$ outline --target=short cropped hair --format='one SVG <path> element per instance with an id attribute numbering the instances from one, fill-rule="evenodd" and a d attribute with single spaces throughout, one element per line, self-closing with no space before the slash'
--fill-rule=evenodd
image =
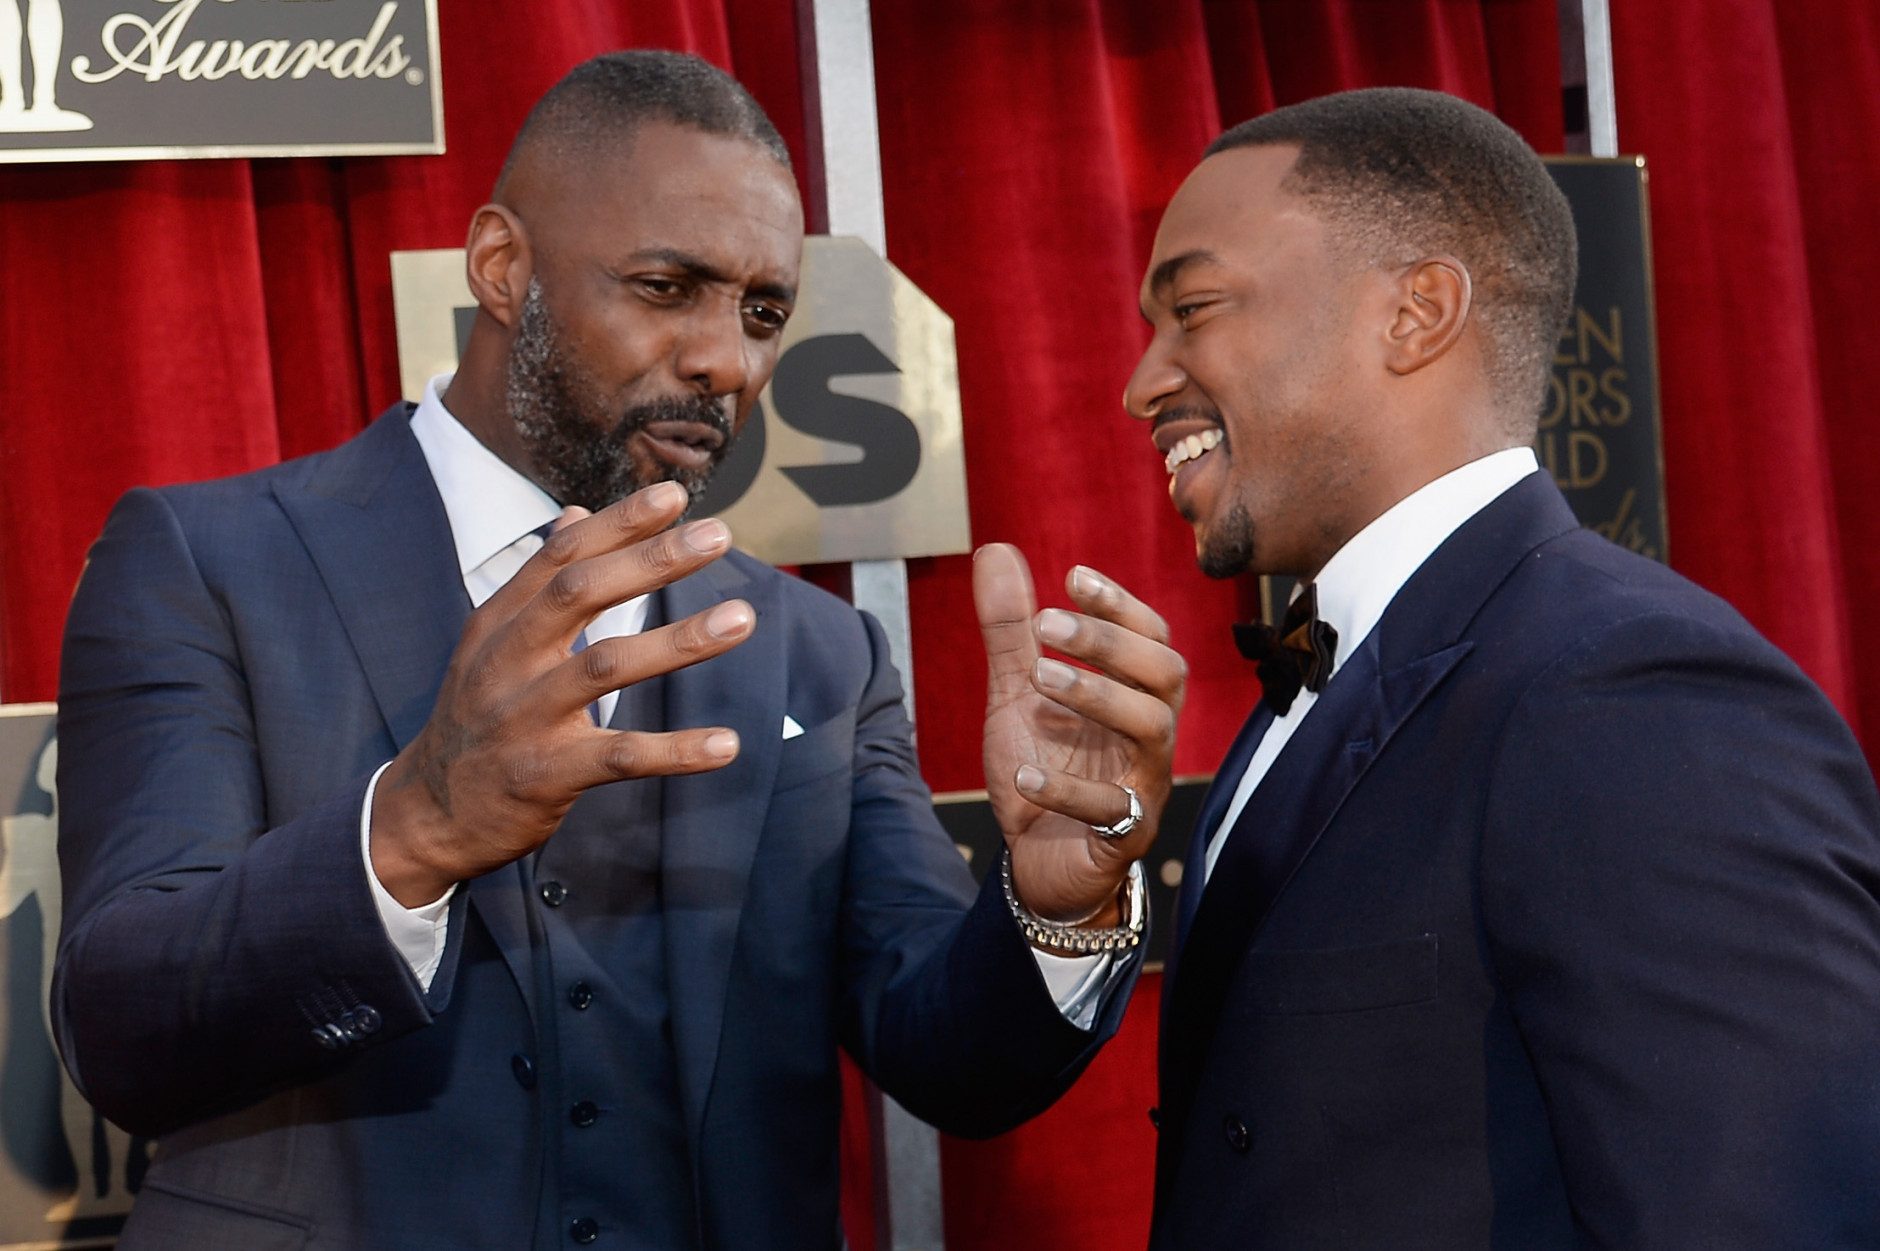
<path id="1" fill-rule="evenodd" d="M 1471 277 L 1474 315 L 1484 333 L 1484 365 L 1499 400 L 1530 437 L 1541 408 L 1557 339 L 1571 313 L 1577 270 L 1577 238 L 1569 206 L 1538 156 L 1514 131 L 1485 110 L 1444 93 L 1402 88 L 1378 88 L 1339 93 L 1291 105 L 1234 126 L 1209 146 L 1207 156 L 1245 146 L 1297 145 L 1300 153 L 1282 188 L 1312 201 L 1361 261 L 1379 265 L 1406 264 L 1431 253 L 1448 253 L 1462 262 Z"/>
<path id="2" fill-rule="evenodd" d="M 664 50 L 636 49 L 606 53 L 579 64 L 537 101 L 520 130 L 496 185 L 499 193 L 522 152 L 542 148 L 581 154 L 596 144 L 629 142 L 641 124 L 653 120 L 693 127 L 705 133 L 743 139 L 767 151 L 787 169 L 792 167 L 787 147 L 763 109 L 742 85 L 723 71 L 696 56 Z"/>

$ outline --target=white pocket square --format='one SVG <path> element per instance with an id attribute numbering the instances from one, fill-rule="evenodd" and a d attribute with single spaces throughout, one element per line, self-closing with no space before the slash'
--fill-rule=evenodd
<path id="1" fill-rule="evenodd" d="M 805 731 L 801 725 L 791 716 L 786 713 L 782 725 L 782 739 L 786 741 L 802 735 Z"/>

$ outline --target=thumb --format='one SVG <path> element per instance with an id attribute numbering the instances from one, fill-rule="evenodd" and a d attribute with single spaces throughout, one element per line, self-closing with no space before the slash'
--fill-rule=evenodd
<path id="1" fill-rule="evenodd" d="M 973 572 L 974 601 L 988 662 L 990 691 L 995 694 L 1019 688 L 1029 689 L 1030 670 L 1040 654 L 1030 624 L 1036 611 L 1035 594 L 1027 563 L 1017 548 L 1007 544 L 988 544 L 975 553 Z"/>

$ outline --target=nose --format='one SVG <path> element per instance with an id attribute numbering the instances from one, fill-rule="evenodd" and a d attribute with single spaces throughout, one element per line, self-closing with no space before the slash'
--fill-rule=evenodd
<path id="1" fill-rule="evenodd" d="M 703 300 L 687 322 L 676 348 L 674 366 L 679 378 L 705 395 L 716 396 L 743 392 L 752 377 L 753 363 L 750 355 L 754 346 L 746 333 L 741 300 Z"/>
<path id="2" fill-rule="evenodd" d="M 1123 397 L 1123 406 L 1130 416 L 1139 420 L 1151 420 L 1187 383 L 1186 374 L 1174 363 L 1159 336 L 1150 343 L 1126 386 Z"/>

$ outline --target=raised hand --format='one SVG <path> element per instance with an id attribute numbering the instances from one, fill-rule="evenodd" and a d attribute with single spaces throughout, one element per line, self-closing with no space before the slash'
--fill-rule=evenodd
<path id="1" fill-rule="evenodd" d="M 735 760 L 740 745 L 733 730 L 713 726 L 654 733 L 609 730 L 593 725 L 586 709 L 600 694 L 722 654 L 749 636 L 756 622 L 750 604 L 732 599 L 686 619 L 635 636 L 599 640 L 576 655 L 570 649 L 578 633 L 603 609 L 678 580 L 721 556 L 731 545 L 727 526 L 711 518 L 672 529 L 688 502 L 684 487 L 663 482 L 590 516 L 575 509 L 506 586 L 470 615 L 427 725 L 383 773 L 373 799 L 371 850 L 373 870 L 387 890 L 408 908 L 437 900 L 450 886 L 527 855 L 547 841 L 579 794 L 593 786 L 628 778 L 703 772 Z"/>
<path id="2" fill-rule="evenodd" d="M 1118 924 L 1117 895 L 1129 867 L 1153 843 L 1170 790 L 1175 726 L 1185 689 L 1186 662 L 1168 646 L 1168 628 L 1159 616 L 1114 582 L 1082 565 L 1069 572 L 1065 586 L 1078 611 L 1038 610 L 1027 564 L 1015 547 L 997 544 L 981 548 L 974 559 L 974 599 L 988 658 L 989 680 L 983 759 L 991 804 L 1012 855 L 1014 887 L 1025 906 L 1044 918 L 1103 926 Z M 1130 811 L 1124 785 L 1137 791 L 1144 818 L 1127 837 L 1111 840 L 1091 827 L 1119 823 Z M 1041 656 L 1041 644 L 1093 667 L 1094 672 Z"/>

